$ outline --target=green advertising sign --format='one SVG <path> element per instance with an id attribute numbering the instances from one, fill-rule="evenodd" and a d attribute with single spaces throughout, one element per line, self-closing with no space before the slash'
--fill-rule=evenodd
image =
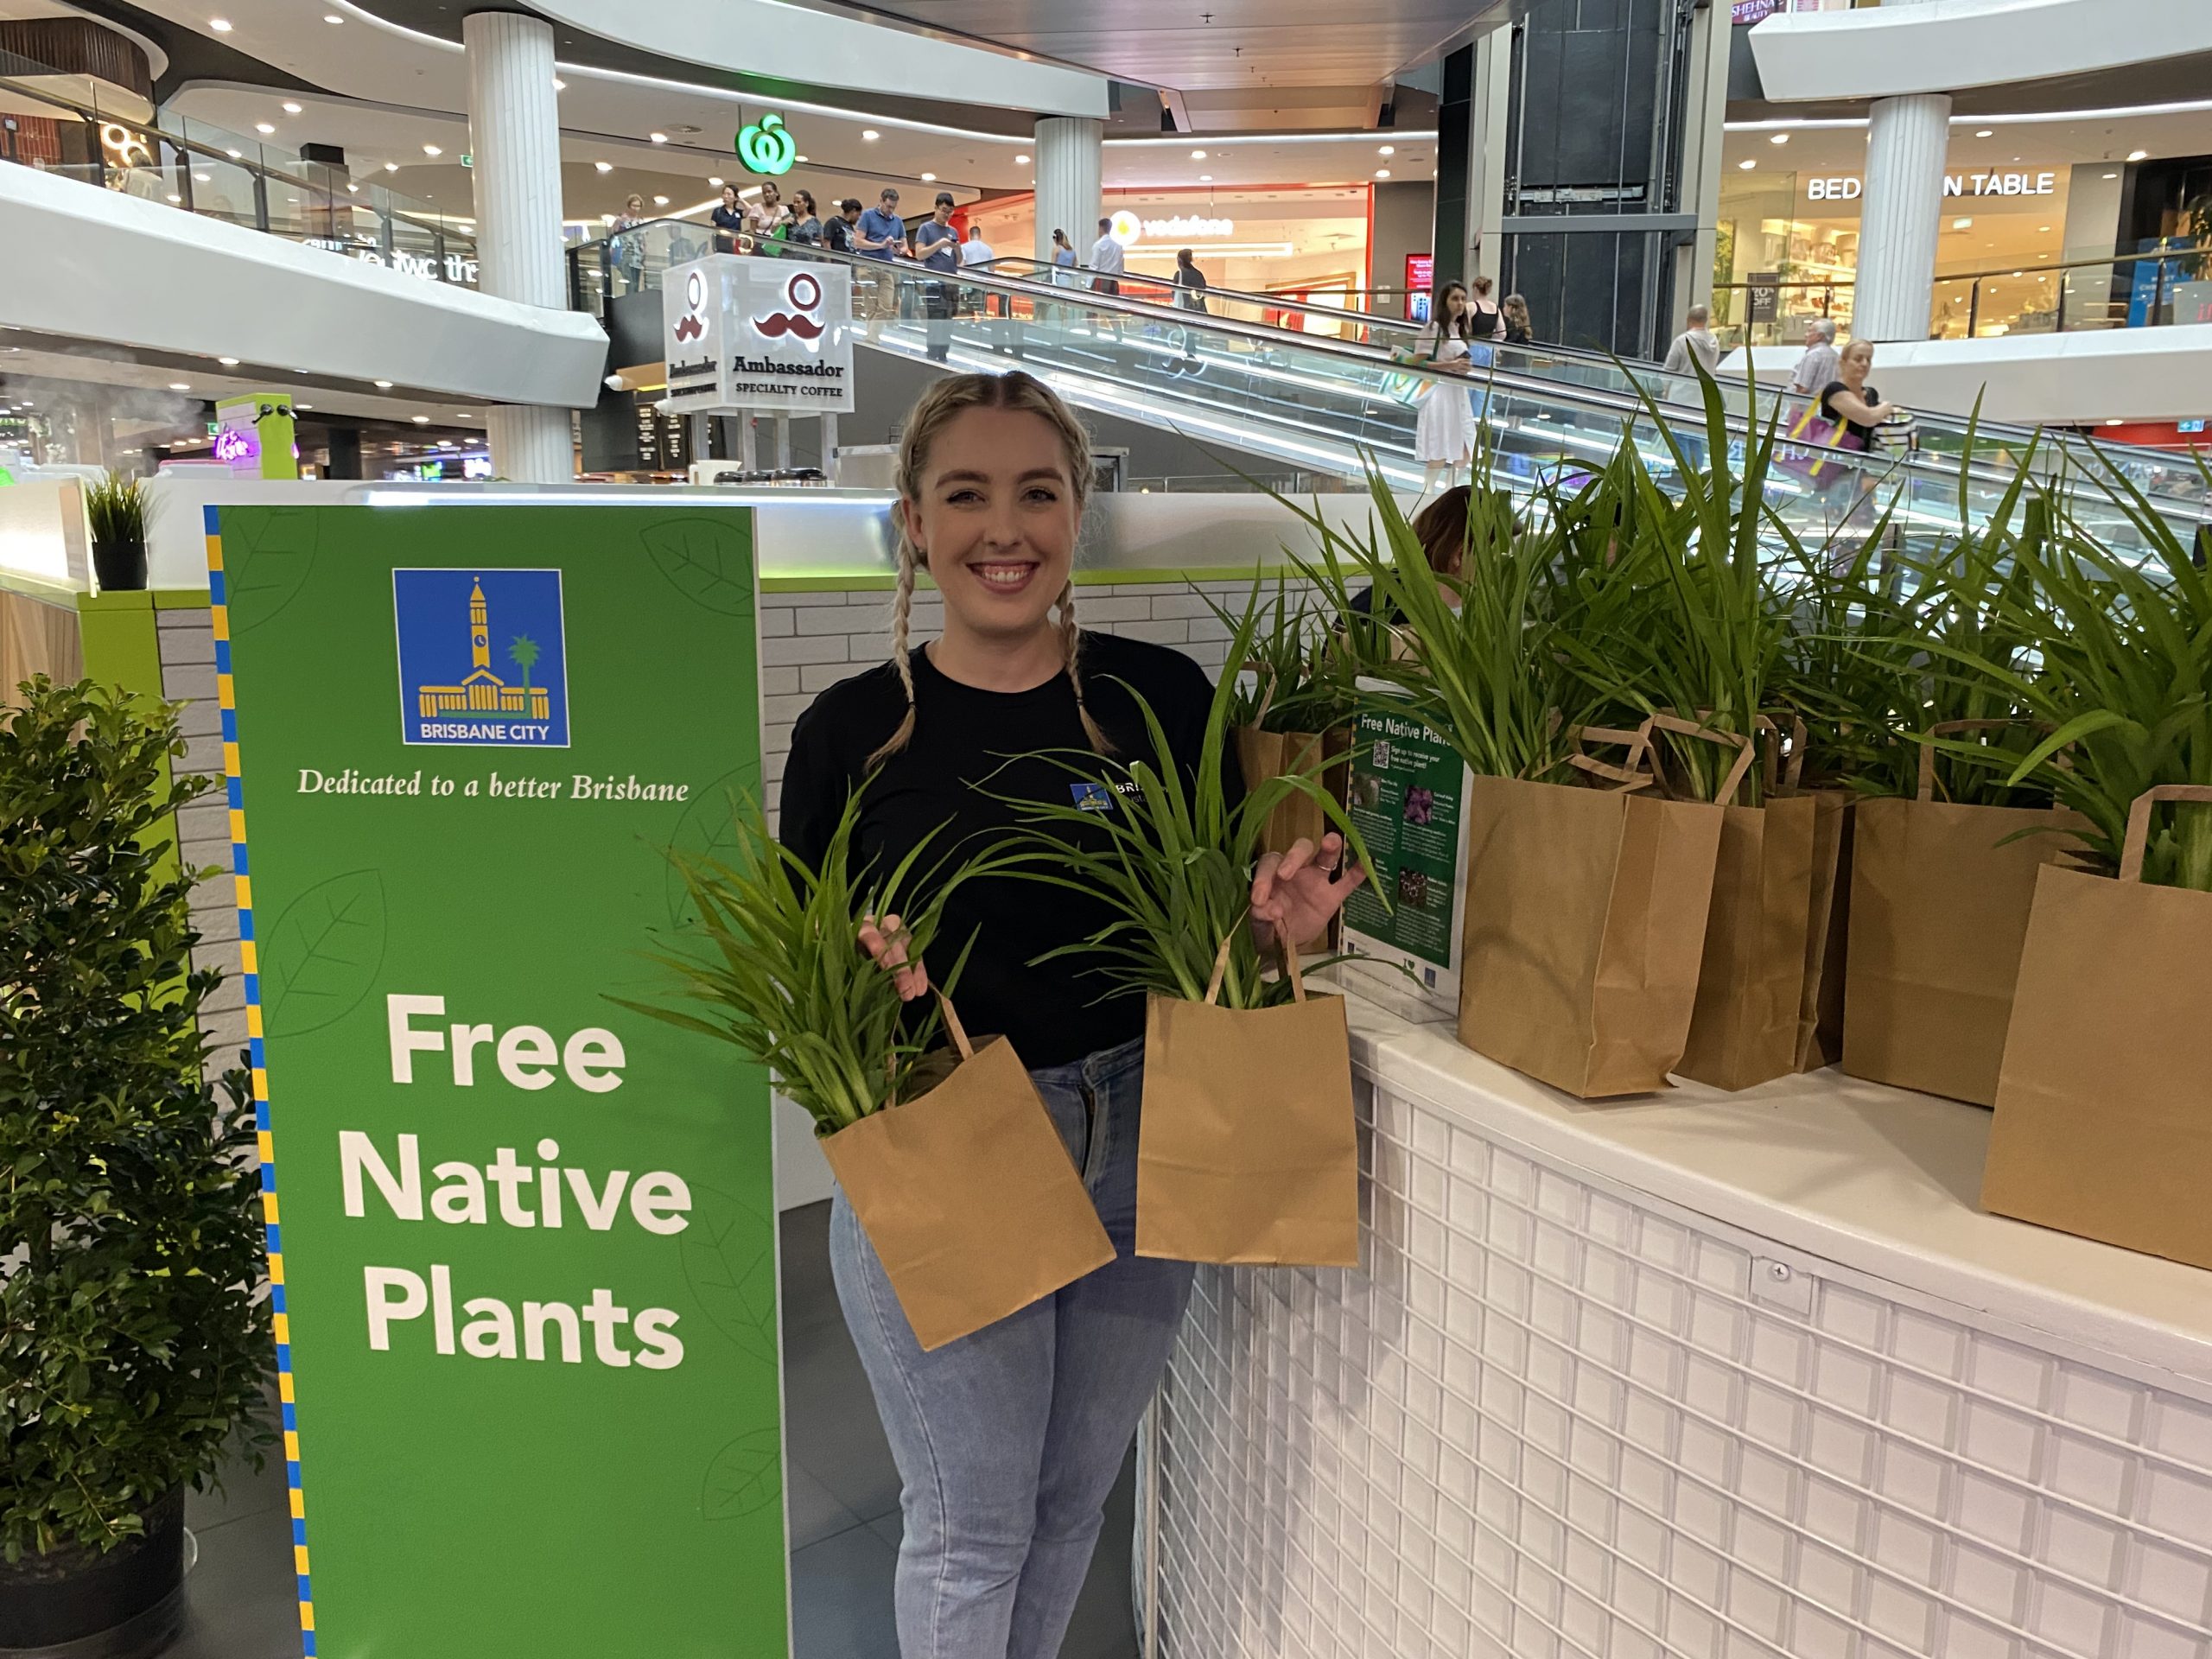
<path id="1" fill-rule="evenodd" d="M 773 176 L 789 173 L 796 158 L 796 142 L 780 114 L 766 113 L 760 121 L 745 125 L 737 135 L 734 148 L 742 165 L 756 175 Z"/>
<path id="2" fill-rule="evenodd" d="M 1369 709 L 1359 715 L 1353 737 L 1349 812 L 1372 859 L 1375 879 L 1351 895 L 1344 912 L 1349 948 L 1395 963 L 1413 973 L 1423 989 L 1455 1001 L 1459 921 L 1464 901 L 1463 817 L 1465 766 L 1461 757 L 1417 718 Z M 1391 908 L 1385 911 L 1377 891 L 1388 894 Z"/>
<path id="3" fill-rule="evenodd" d="M 766 1079 L 717 1045 L 615 1007 L 608 994 L 655 1000 L 668 988 L 643 955 L 686 921 L 667 851 L 722 845 L 731 798 L 761 787 L 751 515 L 619 505 L 409 505 L 209 509 L 209 556 L 300 1590 L 308 1655 L 692 1656 L 747 1659 L 787 1652 L 774 1192 Z"/>

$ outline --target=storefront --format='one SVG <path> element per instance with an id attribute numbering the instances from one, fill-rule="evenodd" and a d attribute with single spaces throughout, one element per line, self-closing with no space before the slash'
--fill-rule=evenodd
<path id="1" fill-rule="evenodd" d="M 1367 286 L 1371 215 L 1370 188 L 1283 187 L 1219 194 L 1209 190 L 1108 191 L 1104 199 L 1130 274 L 1166 281 L 1173 273 L 1178 249 L 1188 247 L 1211 286 L 1243 291 L 1294 294 L 1319 305 L 1344 306 Z M 964 217 L 982 227 L 986 239 L 1001 257 L 1027 257 L 1035 246 L 1034 201 L 1027 195 L 970 207 Z M 1088 226 L 1064 226 L 1079 259 L 1087 264 L 1097 230 Z"/>

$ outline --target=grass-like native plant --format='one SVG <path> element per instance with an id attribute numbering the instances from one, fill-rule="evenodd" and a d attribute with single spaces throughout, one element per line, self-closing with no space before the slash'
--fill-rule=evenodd
<path id="1" fill-rule="evenodd" d="M 145 702 L 89 683 L 58 687 L 42 677 L 22 686 L 22 706 L 0 715 L 0 1551 L 5 1557 L 106 1551 L 144 1532 L 147 1509 L 182 1485 L 212 1484 L 238 1429 L 251 1446 L 273 1440 L 264 1392 L 276 1370 L 270 1304 L 259 1294 L 264 1234 L 248 1073 L 236 1068 L 211 1088 L 196 1017 L 221 975 L 191 967 L 190 871 L 169 855 L 174 812 L 208 785 L 169 770 L 185 753 L 174 706 Z"/>
<path id="2" fill-rule="evenodd" d="M 729 1043 L 772 1071 L 779 1089 L 814 1116 L 817 1135 L 829 1135 L 876 1111 L 926 1092 L 943 1076 L 940 1066 L 926 1060 L 943 1024 L 936 1004 L 910 1027 L 893 976 L 875 963 L 857 940 L 865 917 L 900 916 L 913 959 L 924 962 L 941 928 L 946 902 L 961 883 L 990 867 L 981 860 L 949 868 L 945 859 L 925 865 L 925 842 L 880 876 L 856 867 L 854 841 L 863 791 L 855 790 L 816 870 L 776 842 L 757 803 L 734 805 L 735 861 L 674 854 L 706 949 L 654 953 L 654 958 L 687 983 L 684 997 L 702 1013 L 615 999 L 626 1008 Z M 957 962 L 941 974 L 932 963 L 932 982 L 949 992 L 960 972 Z"/>
<path id="3" fill-rule="evenodd" d="M 1306 594 L 1292 590 L 1287 573 L 1278 574 L 1272 598 L 1257 578 L 1243 611 L 1231 610 L 1208 595 L 1205 603 L 1234 635 L 1247 615 L 1255 619 L 1250 651 L 1243 661 L 1227 664 L 1224 672 L 1238 683 L 1230 722 L 1277 733 L 1325 732 L 1349 721 L 1354 710 L 1353 677 L 1332 629 L 1329 613 L 1315 606 Z M 1247 688 L 1242 682 L 1242 671 L 1250 671 L 1255 681 Z"/>
<path id="4" fill-rule="evenodd" d="M 2151 552 L 2141 565 L 2101 539 L 2053 499 L 2047 538 L 2023 538 L 2012 553 L 2024 579 L 2001 589 L 1990 607 L 2000 638 L 2031 642 L 2033 666 L 2018 652 L 1929 639 L 1929 653 L 1984 679 L 2006 701 L 2049 728 L 2049 734 L 2018 762 L 2005 782 L 2018 785 L 2041 771 L 2060 803 L 2082 813 L 2094 827 L 2087 838 L 2098 861 L 2116 870 L 2130 809 L 2139 796 L 2157 785 L 2212 785 L 2212 578 L 2196 563 L 2192 549 L 2129 479 L 2107 461 L 2100 485 Z M 2212 807 L 2183 804 L 2154 826 L 2144 868 L 2147 881 L 2212 892 Z"/>
<path id="5" fill-rule="evenodd" d="M 1212 698 L 1195 779 L 1186 779 L 1173 759 L 1165 728 L 1150 706 L 1131 686 L 1159 765 L 1141 758 L 1122 765 L 1081 751 L 1047 754 L 1074 779 L 1096 782 L 1101 766 L 1119 769 L 1132 788 L 1116 791 L 1112 811 L 1096 812 L 1047 801 L 1015 800 L 1026 828 L 1018 839 L 1025 878 L 1089 894 L 1115 912 L 1115 918 L 1089 938 L 1049 954 L 1095 959 L 1103 995 L 1134 989 L 1190 1001 L 1203 1000 L 1224 940 L 1230 945 L 1220 1005 L 1249 1010 L 1293 1000 L 1287 981 L 1270 978 L 1247 920 L 1254 869 L 1272 811 L 1296 794 L 1312 798 L 1345 839 L 1349 856 L 1365 863 L 1365 846 L 1343 809 L 1320 785 L 1318 777 L 1337 757 L 1317 757 L 1309 767 L 1260 783 L 1231 808 L 1225 791 L 1226 740 L 1237 696 L 1233 668 L 1225 668 Z M 1230 644 L 1227 663 L 1235 664 L 1250 650 L 1257 618 L 1247 614 Z"/>

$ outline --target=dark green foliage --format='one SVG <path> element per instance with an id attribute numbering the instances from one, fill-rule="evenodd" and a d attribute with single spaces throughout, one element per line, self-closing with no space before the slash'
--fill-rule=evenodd
<path id="1" fill-rule="evenodd" d="M 238 1069 L 210 1088 L 194 1016 L 220 976 L 189 968 L 191 873 L 175 869 L 164 848 L 168 814 L 207 786 L 168 779 L 163 766 L 183 754 L 175 710 L 90 684 L 58 688 L 42 677 L 22 688 L 26 705 L 0 721 L 0 1549 L 10 1560 L 70 1545 L 105 1550 L 142 1530 L 138 1510 L 181 1483 L 207 1484 L 240 1425 L 253 1445 L 268 1441 L 264 1403 L 274 1359 L 269 1306 L 257 1293 L 264 1240 L 247 1075 Z"/>

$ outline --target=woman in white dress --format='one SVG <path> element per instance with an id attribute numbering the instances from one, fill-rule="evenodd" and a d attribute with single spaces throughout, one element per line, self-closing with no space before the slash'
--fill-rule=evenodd
<path id="1" fill-rule="evenodd" d="M 1468 391 L 1460 380 L 1471 368 L 1469 342 L 1475 338 L 1474 308 L 1467 289 L 1457 281 L 1449 283 L 1436 297 L 1430 321 L 1418 338 L 1414 361 L 1420 365 L 1446 372 L 1431 381 L 1420 403 L 1415 436 L 1416 457 L 1425 464 L 1424 498 L 1435 491 L 1440 474 L 1448 482 L 1458 469 L 1470 464 L 1476 435 L 1475 419 Z"/>

